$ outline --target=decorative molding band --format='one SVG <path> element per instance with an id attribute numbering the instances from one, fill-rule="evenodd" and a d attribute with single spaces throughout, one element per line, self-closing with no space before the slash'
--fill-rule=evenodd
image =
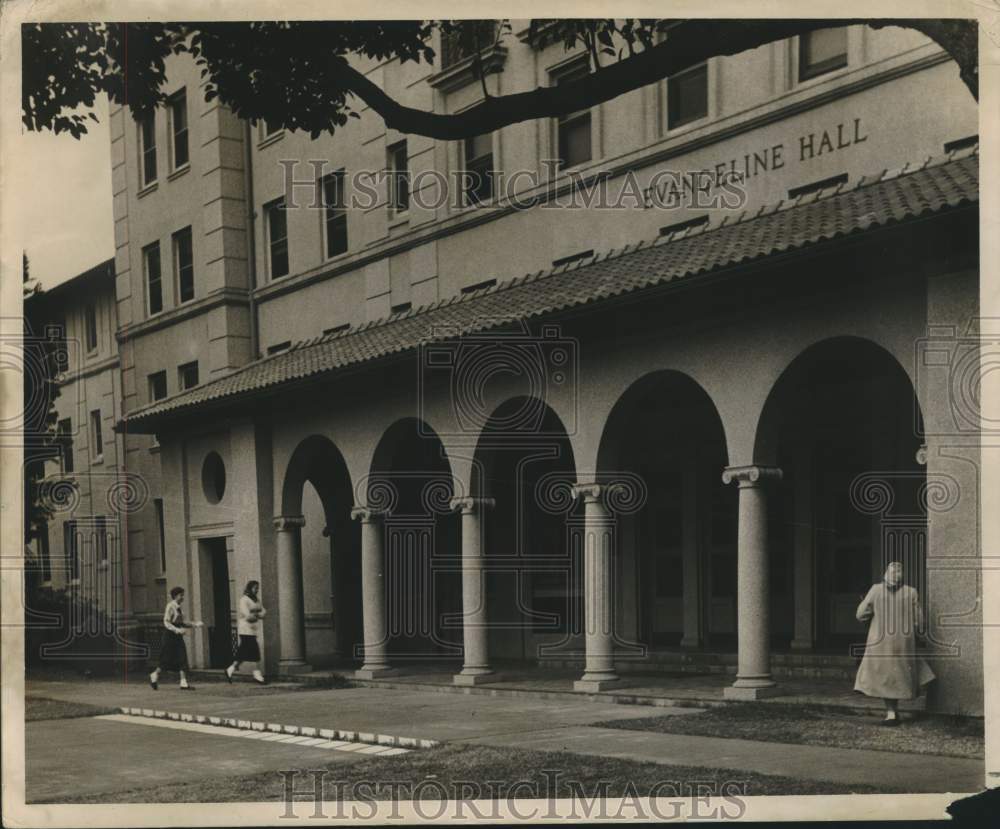
<path id="1" fill-rule="evenodd" d="M 456 497 L 451 500 L 450 505 L 452 511 L 459 511 L 463 514 L 469 514 L 474 513 L 481 509 L 491 508 L 495 507 L 495 499 L 486 497 L 465 496 L 467 497 Z"/>
<path id="2" fill-rule="evenodd" d="M 729 484 L 735 481 L 740 488 L 757 486 L 772 482 L 780 481 L 783 476 L 782 469 L 775 467 L 752 465 L 728 467 L 723 471 L 722 478 L 724 484 Z"/>
<path id="3" fill-rule="evenodd" d="M 427 83 L 432 87 L 444 93 L 452 92 L 476 81 L 474 65 L 476 57 L 471 55 L 464 58 L 453 65 L 427 78 Z M 480 56 L 482 72 L 484 76 L 502 71 L 507 55 L 507 49 L 499 45 L 493 45 L 481 51 Z"/>
<path id="4" fill-rule="evenodd" d="M 218 307 L 228 305 L 249 306 L 250 302 L 249 290 L 226 287 L 213 292 L 202 298 L 162 312 L 154 317 L 122 327 L 116 333 L 116 338 L 119 344 L 174 324 L 188 318 L 203 314 Z"/>
<path id="5" fill-rule="evenodd" d="M 292 530 L 299 528 L 304 527 L 306 522 L 304 516 L 275 516 L 273 520 L 274 527 L 278 532 Z"/>
<path id="6" fill-rule="evenodd" d="M 118 368 L 120 363 L 119 356 L 115 354 L 111 356 L 71 373 L 66 373 L 57 378 L 57 385 L 61 388 L 68 386 L 75 382 L 91 377 L 109 370 Z"/>

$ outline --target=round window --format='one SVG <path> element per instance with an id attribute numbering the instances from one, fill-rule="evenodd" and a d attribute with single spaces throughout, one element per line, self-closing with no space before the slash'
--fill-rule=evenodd
<path id="1" fill-rule="evenodd" d="M 215 504 L 219 503 L 224 495 L 226 483 L 226 473 L 223 461 L 219 454 L 213 451 L 208 454 L 204 461 L 202 471 L 202 483 L 205 496 L 210 503 Z"/>

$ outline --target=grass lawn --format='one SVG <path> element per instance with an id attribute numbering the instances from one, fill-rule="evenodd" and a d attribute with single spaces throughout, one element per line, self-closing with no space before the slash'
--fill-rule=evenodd
<path id="1" fill-rule="evenodd" d="M 41 697 L 27 696 L 25 700 L 25 721 L 31 721 L 60 719 L 97 716 L 103 714 L 118 713 L 118 708 L 57 700 Z"/>
<path id="2" fill-rule="evenodd" d="M 594 725 L 618 729 L 745 739 L 761 741 L 974 758 L 984 757 L 983 721 L 971 718 L 924 715 L 904 720 L 896 729 L 879 726 L 879 720 L 869 715 L 830 712 L 817 707 L 745 703 L 709 709 L 702 713 L 683 716 L 661 716 L 638 719 L 605 721 Z"/>
<path id="3" fill-rule="evenodd" d="M 564 752 L 546 752 L 471 745 L 446 745 L 401 756 L 371 759 L 348 765 L 337 763 L 326 766 L 325 801 L 363 799 L 380 801 L 447 798 L 470 799 L 533 798 L 588 796 L 606 792 L 608 797 L 649 796 L 657 784 L 659 797 L 691 797 L 694 785 L 708 784 L 712 794 L 737 796 L 875 793 L 891 791 L 863 785 L 852 786 L 794 779 L 735 770 L 656 764 L 613 758 L 583 756 Z M 251 775 L 145 787 L 58 800 L 62 803 L 254 802 L 284 800 L 284 778 L 276 771 Z M 314 780 L 304 773 L 295 779 L 295 788 L 312 792 Z M 528 784 L 511 791 L 512 783 L 526 780 Z M 311 795 L 300 795 L 295 801 L 311 801 Z M 391 788 L 387 781 L 403 784 L 403 788 Z M 312 814 L 310 806 L 302 815 Z"/>

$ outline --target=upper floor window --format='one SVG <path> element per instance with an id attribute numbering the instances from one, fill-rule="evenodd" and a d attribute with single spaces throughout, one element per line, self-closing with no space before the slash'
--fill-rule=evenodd
<path id="1" fill-rule="evenodd" d="M 74 469 L 73 444 L 71 426 L 71 419 L 67 418 L 58 421 L 57 426 L 57 442 L 60 448 L 61 460 L 61 468 L 63 473 L 72 473 Z"/>
<path id="2" fill-rule="evenodd" d="M 69 579 L 72 581 L 79 581 L 80 577 L 79 544 L 79 537 L 77 527 L 77 523 L 75 519 L 71 519 L 64 522 L 63 526 L 64 534 L 64 548 Z"/>
<path id="3" fill-rule="evenodd" d="M 103 458 L 103 439 L 101 418 L 101 414 L 100 410 L 93 410 L 90 414 L 90 423 L 91 431 L 90 435 L 91 441 L 91 456 L 92 460 L 98 460 Z"/>
<path id="4" fill-rule="evenodd" d="M 803 81 L 843 67 L 847 65 L 847 27 L 836 27 L 815 30 L 800 36 L 799 41 L 799 80 Z"/>
<path id="5" fill-rule="evenodd" d="M 143 188 L 157 180 L 157 160 L 155 126 L 155 113 L 150 113 L 139 120 L 140 179 L 140 183 Z"/>
<path id="6" fill-rule="evenodd" d="M 178 298 L 180 303 L 188 302 L 195 297 L 192 240 L 192 231 L 190 226 L 174 233 L 172 237 L 173 245 L 173 257 Z"/>
<path id="7" fill-rule="evenodd" d="M 165 371 L 159 371 L 148 375 L 149 397 L 150 401 L 154 402 L 167 397 L 167 379 Z"/>
<path id="8" fill-rule="evenodd" d="M 163 311 L 162 279 L 159 242 L 155 242 L 143 248 L 143 256 L 146 285 L 147 308 L 149 316 Z"/>
<path id="9" fill-rule="evenodd" d="M 60 317 L 53 321 L 53 327 L 55 330 L 56 338 L 53 346 L 55 369 L 57 373 L 64 373 L 68 371 L 69 359 L 67 344 L 67 330 L 65 317 Z"/>
<path id="10" fill-rule="evenodd" d="M 668 78 L 667 91 L 668 129 L 673 129 L 705 117 L 708 112 L 708 68 L 706 62 L 694 67 L 683 71 Z"/>
<path id="11" fill-rule="evenodd" d="M 169 106 L 172 140 L 172 157 L 173 169 L 178 169 L 188 164 L 189 158 L 188 126 L 186 96 L 186 90 L 181 90 L 170 99 Z"/>
<path id="12" fill-rule="evenodd" d="M 327 176 L 322 179 L 322 195 L 325 212 L 325 221 L 327 254 L 328 258 L 346 252 L 348 248 L 348 238 L 347 215 L 345 195 L 345 171 L 341 169 Z"/>
<path id="13" fill-rule="evenodd" d="M 272 279 L 283 277 L 289 273 L 289 264 L 287 230 L 287 218 L 284 198 L 280 198 L 270 202 L 264 206 L 264 210 L 267 232 L 267 242 L 269 250 L 270 274 Z"/>
<path id="14" fill-rule="evenodd" d="M 156 518 L 158 534 L 159 552 L 159 559 L 160 573 L 166 574 L 166 557 L 165 534 L 164 511 L 163 499 L 159 498 L 153 499 Z"/>
<path id="15" fill-rule="evenodd" d="M 493 143 L 492 134 L 483 134 L 465 139 L 464 146 L 465 174 L 466 172 L 465 190 L 466 202 L 471 205 L 490 201 L 493 196 Z"/>
<path id="16" fill-rule="evenodd" d="M 443 34 L 441 40 L 441 68 L 446 69 L 481 50 L 491 46 L 496 40 L 498 21 L 494 20 L 465 20 L 462 29 Z"/>
<path id="17" fill-rule="evenodd" d="M 92 352 L 96 350 L 98 345 L 97 320 L 97 312 L 95 303 L 87 303 L 85 310 L 85 327 L 86 347 L 88 352 Z"/>
<path id="18" fill-rule="evenodd" d="M 261 120 L 258 127 L 259 133 L 259 141 L 263 141 L 281 132 L 283 128 L 278 124 L 269 123 L 267 120 Z"/>
<path id="19" fill-rule="evenodd" d="M 389 178 L 389 205 L 391 213 L 398 214 L 407 211 L 409 206 L 409 182 L 407 142 L 403 140 L 389 146 L 387 150 L 387 166 Z"/>
<path id="20" fill-rule="evenodd" d="M 591 110 L 587 108 L 558 116 L 556 126 L 558 159 L 560 167 L 571 167 L 592 160 Z M 588 60 L 584 58 L 561 70 L 554 74 L 555 84 L 560 85 L 586 77 L 590 74 Z"/>
<path id="21" fill-rule="evenodd" d="M 178 384 L 180 389 L 185 390 L 193 388 L 199 384 L 199 377 L 198 362 L 195 361 L 178 366 Z"/>

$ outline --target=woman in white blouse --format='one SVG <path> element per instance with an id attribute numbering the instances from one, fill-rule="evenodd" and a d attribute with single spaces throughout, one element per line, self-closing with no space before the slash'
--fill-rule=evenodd
<path id="1" fill-rule="evenodd" d="M 263 685 L 265 681 L 260 669 L 261 656 L 257 637 L 260 623 L 266 612 L 258 598 L 259 582 L 251 579 L 247 584 L 238 604 L 238 627 L 239 643 L 234 662 L 225 671 L 226 679 L 232 684 L 232 677 L 243 662 L 254 662 L 253 678 L 256 683 Z"/>
<path id="2" fill-rule="evenodd" d="M 202 621 L 185 622 L 182 607 L 185 596 L 185 590 L 178 586 L 170 590 L 171 601 L 166 605 L 163 620 L 165 630 L 157 668 L 150 675 L 150 686 L 157 691 L 159 678 L 162 670 L 178 672 L 180 677 L 180 689 L 185 690 L 194 690 L 188 683 L 186 675 L 188 664 L 184 638 L 189 628 L 202 626 Z"/>

